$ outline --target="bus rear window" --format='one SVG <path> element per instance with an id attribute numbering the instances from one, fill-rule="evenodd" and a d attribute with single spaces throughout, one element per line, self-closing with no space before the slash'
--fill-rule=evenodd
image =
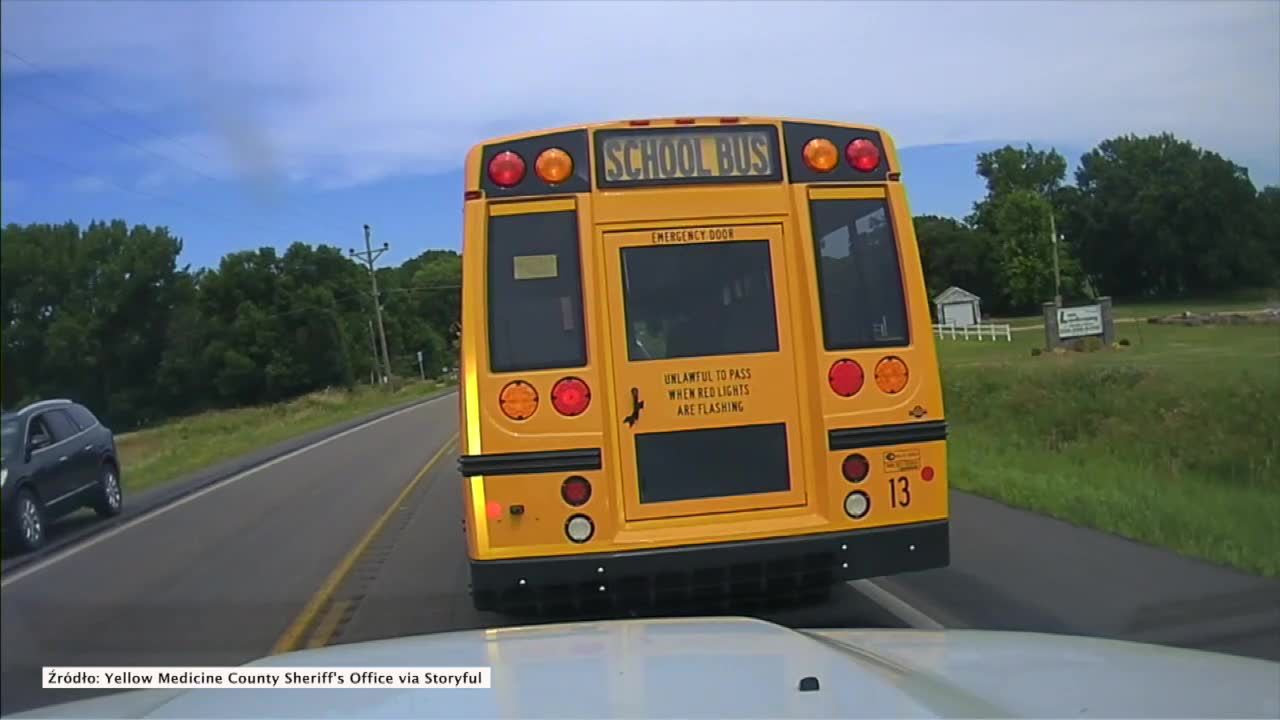
<path id="1" fill-rule="evenodd" d="M 777 325 L 768 241 L 754 240 L 627 248 L 622 251 L 629 360 L 637 361 L 778 351 Z"/>
<path id="2" fill-rule="evenodd" d="M 836 350 L 906 345 L 909 339 L 902 279 L 894 232 L 886 201 L 882 199 L 814 201 L 811 205 L 813 236 L 815 240 L 825 349 Z"/>
<path id="3" fill-rule="evenodd" d="M 505 372 L 580 367 L 586 365 L 586 348 L 583 313 L 578 231 L 576 211 L 565 211 L 493 217 L 489 219 L 487 276 L 490 364 L 492 372 Z"/>

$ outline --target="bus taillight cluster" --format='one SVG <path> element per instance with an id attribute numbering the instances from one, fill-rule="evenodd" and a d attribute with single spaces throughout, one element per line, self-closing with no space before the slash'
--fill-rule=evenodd
<path id="1" fill-rule="evenodd" d="M 515 380 L 504 386 L 499 394 L 499 405 L 504 415 L 509 419 L 519 421 L 526 420 L 536 412 L 539 406 L 539 396 L 536 389 L 529 383 L 522 380 Z M 559 414 L 568 417 L 575 417 L 586 411 L 590 404 L 591 392 L 586 382 L 576 377 L 565 377 L 556 382 L 552 388 L 551 395 L 552 405 Z"/>
<path id="2" fill-rule="evenodd" d="M 573 175 L 574 164 L 571 155 L 561 148 L 553 147 L 542 151 L 536 159 L 534 165 L 535 173 L 543 182 L 553 186 L 562 183 Z M 525 160 L 521 155 L 513 151 L 504 151 L 493 156 L 488 165 L 488 174 L 491 181 L 500 187 L 511 188 L 517 185 L 524 179 L 527 169 Z"/>
<path id="3" fill-rule="evenodd" d="M 865 379 L 864 370 L 855 360 L 841 359 L 833 363 L 828 374 L 828 380 L 831 390 L 841 397 L 853 397 L 862 389 Z M 895 356 L 886 356 L 878 361 L 874 369 L 873 374 L 878 389 L 885 394 L 894 395 L 905 389 L 910 374 L 905 361 Z"/>
<path id="4" fill-rule="evenodd" d="M 825 173 L 833 171 L 838 164 L 839 154 L 835 144 L 826 138 L 813 138 L 804 145 L 802 152 L 804 161 L 809 168 L 817 172 Z M 849 166 L 859 172 L 868 173 L 873 171 L 880 165 L 881 155 L 877 146 L 872 142 L 864 138 L 853 139 L 845 148 L 844 155 Z"/>

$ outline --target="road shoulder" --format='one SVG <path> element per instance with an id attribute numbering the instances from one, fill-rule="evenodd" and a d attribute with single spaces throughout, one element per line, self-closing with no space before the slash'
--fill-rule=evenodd
<path id="1" fill-rule="evenodd" d="M 175 480 L 126 498 L 124 512 L 109 520 L 71 517 L 60 523 L 47 546 L 38 552 L 4 557 L 0 564 L 0 577 L 71 547 L 101 533 L 170 505 L 186 497 L 254 468 L 333 437 L 455 392 L 457 386 L 449 386 L 377 411 L 283 441 L 194 472 Z"/>
<path id="2" fill-rule="evenodd" d="M 951 491 L 951 564 L 948 568 L 876 580 L 882 587 L 946 626 L 1077 634 L 1158 643 L 1280 660 L 1280 581 L 1253 575 L 1013 507 L 967 493 Z"/>

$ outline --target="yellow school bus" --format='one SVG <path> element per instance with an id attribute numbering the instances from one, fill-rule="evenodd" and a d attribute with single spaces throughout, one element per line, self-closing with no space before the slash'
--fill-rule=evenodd
<path id="1" fill-rule="evenodd" d="M 736 592 L 786 592 L 949 564 L 945 418 L 926 290 L 896 150 L 887 132 L 864 125 L 757 117 L 624 120 L 491 139 L 469 150 L 465 167 L 459 459 L 473 601 L 480 610 L 639 602 Z"/>

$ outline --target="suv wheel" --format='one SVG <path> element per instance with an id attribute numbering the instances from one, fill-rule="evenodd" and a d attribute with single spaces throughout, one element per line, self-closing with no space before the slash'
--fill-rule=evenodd
<path id="1" fill-rule="evenodd" d="M 112 464 L 104 463 L 100 469 L 97 496 L 93 504 L 94 511 L 101 517 L 111 517 L 119 514 L 122 508 L 123 495 L 118 472 Z"/>
<path id="2" fill-rule="evenodd" d="M 31 552 L 39 549 L 45 544 L 45 530 L 46 526 L 44 509 L 31 490 L 23 489 L 19 493 L 13 505 L 14 509 L 11 526 L 13 539 L 22 551 Z"/>

